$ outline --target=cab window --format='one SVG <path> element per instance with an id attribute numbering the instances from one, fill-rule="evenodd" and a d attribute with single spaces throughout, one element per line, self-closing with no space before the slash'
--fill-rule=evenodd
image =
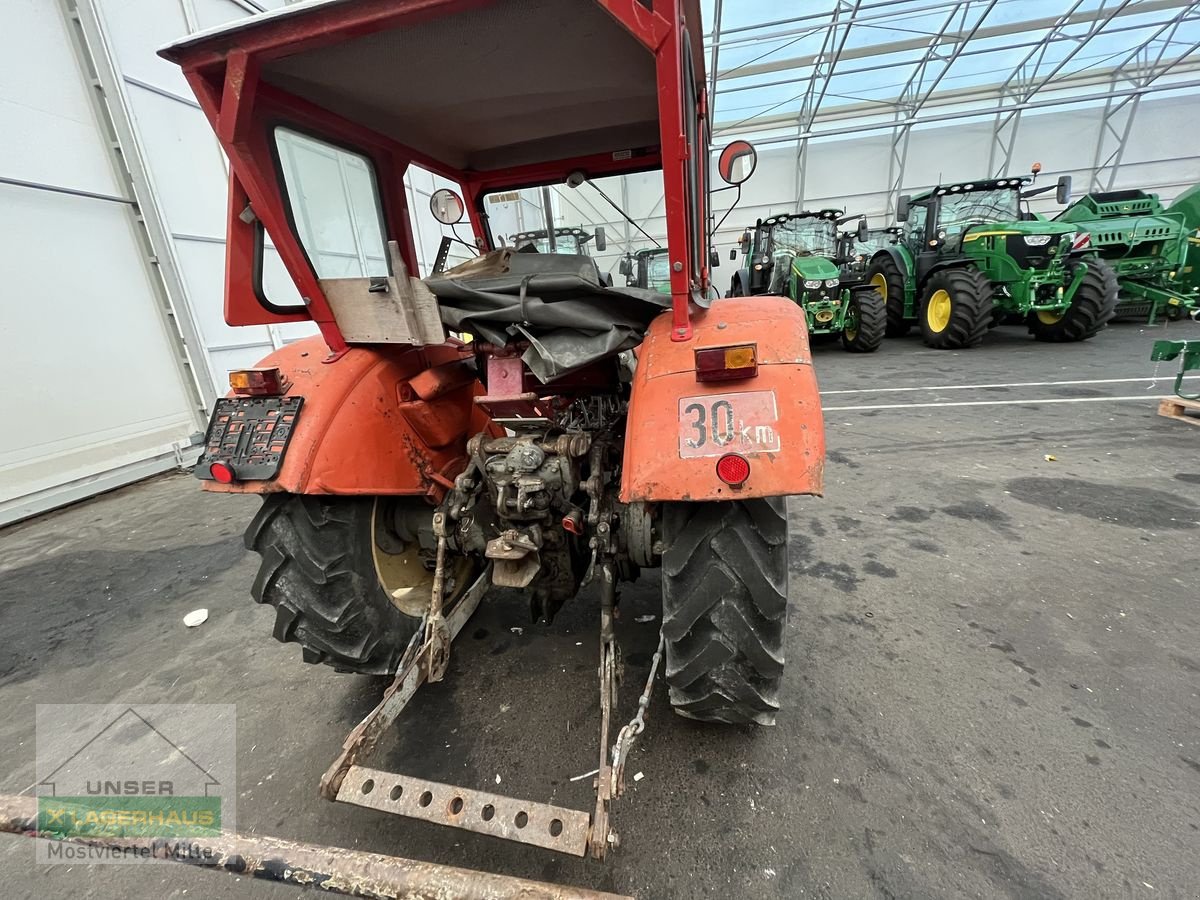
<path id="1" fill-rule="evenodd" d="M 349 278 L 389 275 L 385 231 L 376 175 L 370 160 L 365 156 L 281 126 L 274 131 L 286 199 L 294 228 L 318 278 Z"/>
<path id="2" fill-rule="evenodd" d="M 917 205 L 910 208 L 907 220 L 904 224 L 905 232 L 905 242 L 917 252 L 925 249 L 926 227 L 928 212 L 928 207 L 924 205 Z"/>

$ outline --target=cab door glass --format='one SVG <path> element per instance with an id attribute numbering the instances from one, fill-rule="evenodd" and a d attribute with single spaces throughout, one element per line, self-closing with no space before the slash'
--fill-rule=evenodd
<path id="1" fill-rule="evenodd" d="M 923 205 L 911 206 L 905 226 L 906 231 L 905 240 L 912 252 L 920 252 L 927 249 L 926 242 L 926 225 L 928 213 L 928 207 Z"/>
<path id="2" fill-rule="evenodd" d="M 389 275 L 385 232 L 376 176 L 371 162 L 364 156 L 281 126 L 274 132 L 289 210 L 296 231 L 318 278 L 351 278 Z"/>

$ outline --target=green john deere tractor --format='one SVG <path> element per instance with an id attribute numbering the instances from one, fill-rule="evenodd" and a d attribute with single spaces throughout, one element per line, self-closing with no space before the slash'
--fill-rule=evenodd
<path id="1" fill-rule="evenodd" d="M 621 260 L 619 267 L 620 274 L 625 276 L 627 285 L 670 294 L 670 265 L 666 246 L 642 249 L 632 253 L 628 253 Z"/>
<path id="2" fill-rule="evenodd" d="M 824 209 L 820 211 L 778 215 L 757 221 L 753 232 L 747 230 L 740 241 L 744 266 L 734 273 L 728 296 L 775 294 L 789 297 L 805 310 L 810 335 L 838 334 L 845 350 L 852 352 L 874 352 L 884 339 L 886 324 L 884 297 L 862 280 L 845 282 L 835 260 L 838 252 L 838 224 L 847 220 L 842 210 Z M 866 237 L 866 221 L 860 219 L 860 231 Z M 737 259 L 737 249 L 731 251 L 731 259 Z"/>
<path id="3" fill-rule="evenodd" d="M 1120 298 L 1115 312 L 1118 318 L 1144 318 L 1152 325 L 1161 314 L 1175 320 L 1200 308 L 1200 184 L 1182 193 L 1170 207 L 1164 207 L 1157 195 L 1139 189 L 1086 194 L 1058 215 L 1054 221 L 1066 223 L 1090 234 L 1091 244 L 1114 269 L 1119 280 Z"/>
<path id="4" fill-rule="evenodd" d="M 1014 320 L 1026 323 L 1035 340 L 1055 342 L 1081 341 L 1094 336 L 1112 318 L 1117 299 L 1117 276 L 1089 245 L 1089 235 L 1070 224 L 1039 219 L 1021 210 L 1022 199 L 1056 188 L 1059 203 L 1069 203 L 1070 177 L 1065 175 L 1053 186 L 1026 190 L 1032 175 L 940 185 L 914 197 L 901 196 L 896 214 L 904 229 L 896 244 L 877 250 L 864 277 L 886 297 L 888 335 L 902 335 L 918 323 L 926 344 L 939 350 L 975 347 L 991 326 Z"/>

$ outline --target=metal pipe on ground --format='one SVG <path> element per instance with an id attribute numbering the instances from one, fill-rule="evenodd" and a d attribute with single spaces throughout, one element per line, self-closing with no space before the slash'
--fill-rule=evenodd
<path id="1" fill-rule="evenodd" d="M 38 810 L 36 797 L 0 795 L 0 832 L 117 850 L 250 877 L 298 885 L 336 894 L 366 898 L 402 898 L 406 900 L 444 900 L 449 897 L 470 900 L 633 900 L 622 896 L 354 850 L 230 833 L 210 838 L 172 838 L 64 836 L 38 830 Z"/>

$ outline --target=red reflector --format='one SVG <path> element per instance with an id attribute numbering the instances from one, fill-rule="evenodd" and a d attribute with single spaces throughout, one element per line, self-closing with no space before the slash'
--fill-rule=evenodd
<path id="1" fill-rule="evenodd" d="M 210 473 L 213 479 L 218 482 L 224 484 L 229 484 L 235 481 L 235 475 L 232 469 L 225 463 L 218 462 L 210 464 Z"/>
<path id="2" fill-rule="evenodd" d="M 750 476 L 750 465 L 747 459 L 737 454 L 726 454 L 718 460 L 716 468 L 718 477 L 725 483 L 735 487 L 742 485 Z"/>

